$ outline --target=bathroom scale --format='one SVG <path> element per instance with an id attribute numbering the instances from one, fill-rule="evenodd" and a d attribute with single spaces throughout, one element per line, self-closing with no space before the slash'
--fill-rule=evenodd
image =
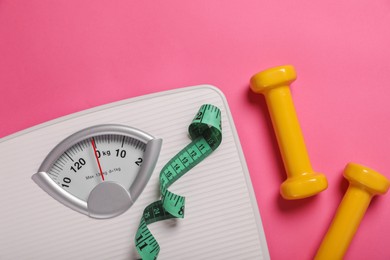
<path id="1" fill-rule="evenodd" d="M 245 160 L 227 101 L 222 92 L 214 86 L 200 85 L 136 97 L 97 107 L 49 121 L 0 139 L 1 176 L 0 201 L 0 259 L 140 259 L 135 247 L 135 235 L 145 208 L 160 197 L 160 172 L 168 161 L 190 142 L 188 127 L 201 106 L 205 104 L 211 104 L 220 110 L 222 141 L 218 149 L 193 168 L 170 187 L 173 192 L 184 195 L 186 199 L 185 217 L 181 219 L 170 219 L 147 225 L 161 247 L 158 259 L 269 259 L 269 254 L 259 211 Z"/>

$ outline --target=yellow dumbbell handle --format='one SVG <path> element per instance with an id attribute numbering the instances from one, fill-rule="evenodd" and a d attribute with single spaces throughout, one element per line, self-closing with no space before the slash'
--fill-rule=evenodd
<path id="1" fill-rule="evenodd" d="M 315 260 L 327 260 L 331 259 L 333 260 L 342 259 L 348 248 L 351 241 L 354 236 L 365 213 L 371 201 L 372 195 L 367 192 L 363 192 L 360 188 L 352 184 L 351 183 L 341 203 L 332 223 L 317 252 Z"/>
<path id="2" fill-rule="evenodd" d="M 289 86 L 281 86 L 279 87 L 270 89 L 265 95 L 266 100 L 275 132 L 280 148 L 281 153 L 288 177 L 300 176 L 303 173 L 312 173 L 313 171 L 309 158 L 305 144 L 292 99 Z"/>

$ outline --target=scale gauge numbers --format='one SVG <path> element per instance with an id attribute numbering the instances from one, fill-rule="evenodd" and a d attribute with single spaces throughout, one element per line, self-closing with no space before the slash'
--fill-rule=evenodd
<path id="1" fill-rule="evenodd" d="M 48 155 L 41 165 L 37 173 L 32 178 L 38 185 L 53 197 L 70 208 L 94 218 L 109 218 L 121 214 L 131 207 L 146 185 L 152 173 L 160 151 L 162 140 L 157 139 L 141 130 L 121 125 L 99 125 L 84 129 L 70 136 L 57 145 Z"/>

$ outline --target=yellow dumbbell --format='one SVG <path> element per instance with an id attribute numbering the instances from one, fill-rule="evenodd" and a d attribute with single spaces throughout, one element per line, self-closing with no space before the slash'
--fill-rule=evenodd
<path id="1" fill-rule="evenodd" d="M 286 199 L 296 199 L 305 198 L 319 193 L 327 188 L 327 181 L 325 175 L 316 173 L 313 170 L 310 162 L 293 103 L 289 86 L 296 78 L 296 74 L 293 66 L 287 65 L 268 69 L 253 76 L 250 81 L 251 88 L 254 92 L 264 94 L 275 132 L 288 178 L 282 184 L 280 190 L 282 196 Z"/>
<path id="2" fill-rule="evenodd" d="M 387 178 L 373 170 L 361 165 L 353 163 L 349 163 L 344 170 L 344 176 L 350 183 L 348 188 L 338 208 L 335 216 L 319 248 L 315 257 L 315 260 L 335 260 L 342 259 L 347 250 L 350 243 L 368 207 L 373 196 L 377 195 L 384 194 L 389 190 L 390 182 Z"/>

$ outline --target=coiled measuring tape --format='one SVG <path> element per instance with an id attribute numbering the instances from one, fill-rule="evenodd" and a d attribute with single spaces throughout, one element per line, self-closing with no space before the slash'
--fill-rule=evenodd
<path id="1" fill-rule="evenodd" d="M 209 104 L 201 105 L 199 110 L 188 129 L 190 136 L 193 141 L 172 158 L 162 169 L 160 173 L 160 183 L 161 199 L 152 203 L 145 208 L 135 238 L 135 245 L 138 252 L 143 260 L 156 259 L 160 250 L 160 246 L 146 225 L 159 221 L 174 218 L 184 218 L 185 204 L 185 197 L 176 194 L 169 191 L 168 187 L 214 151 L 220 144 L 222 140 L 221 115 L 220 109 L 215 106 Z"/>

